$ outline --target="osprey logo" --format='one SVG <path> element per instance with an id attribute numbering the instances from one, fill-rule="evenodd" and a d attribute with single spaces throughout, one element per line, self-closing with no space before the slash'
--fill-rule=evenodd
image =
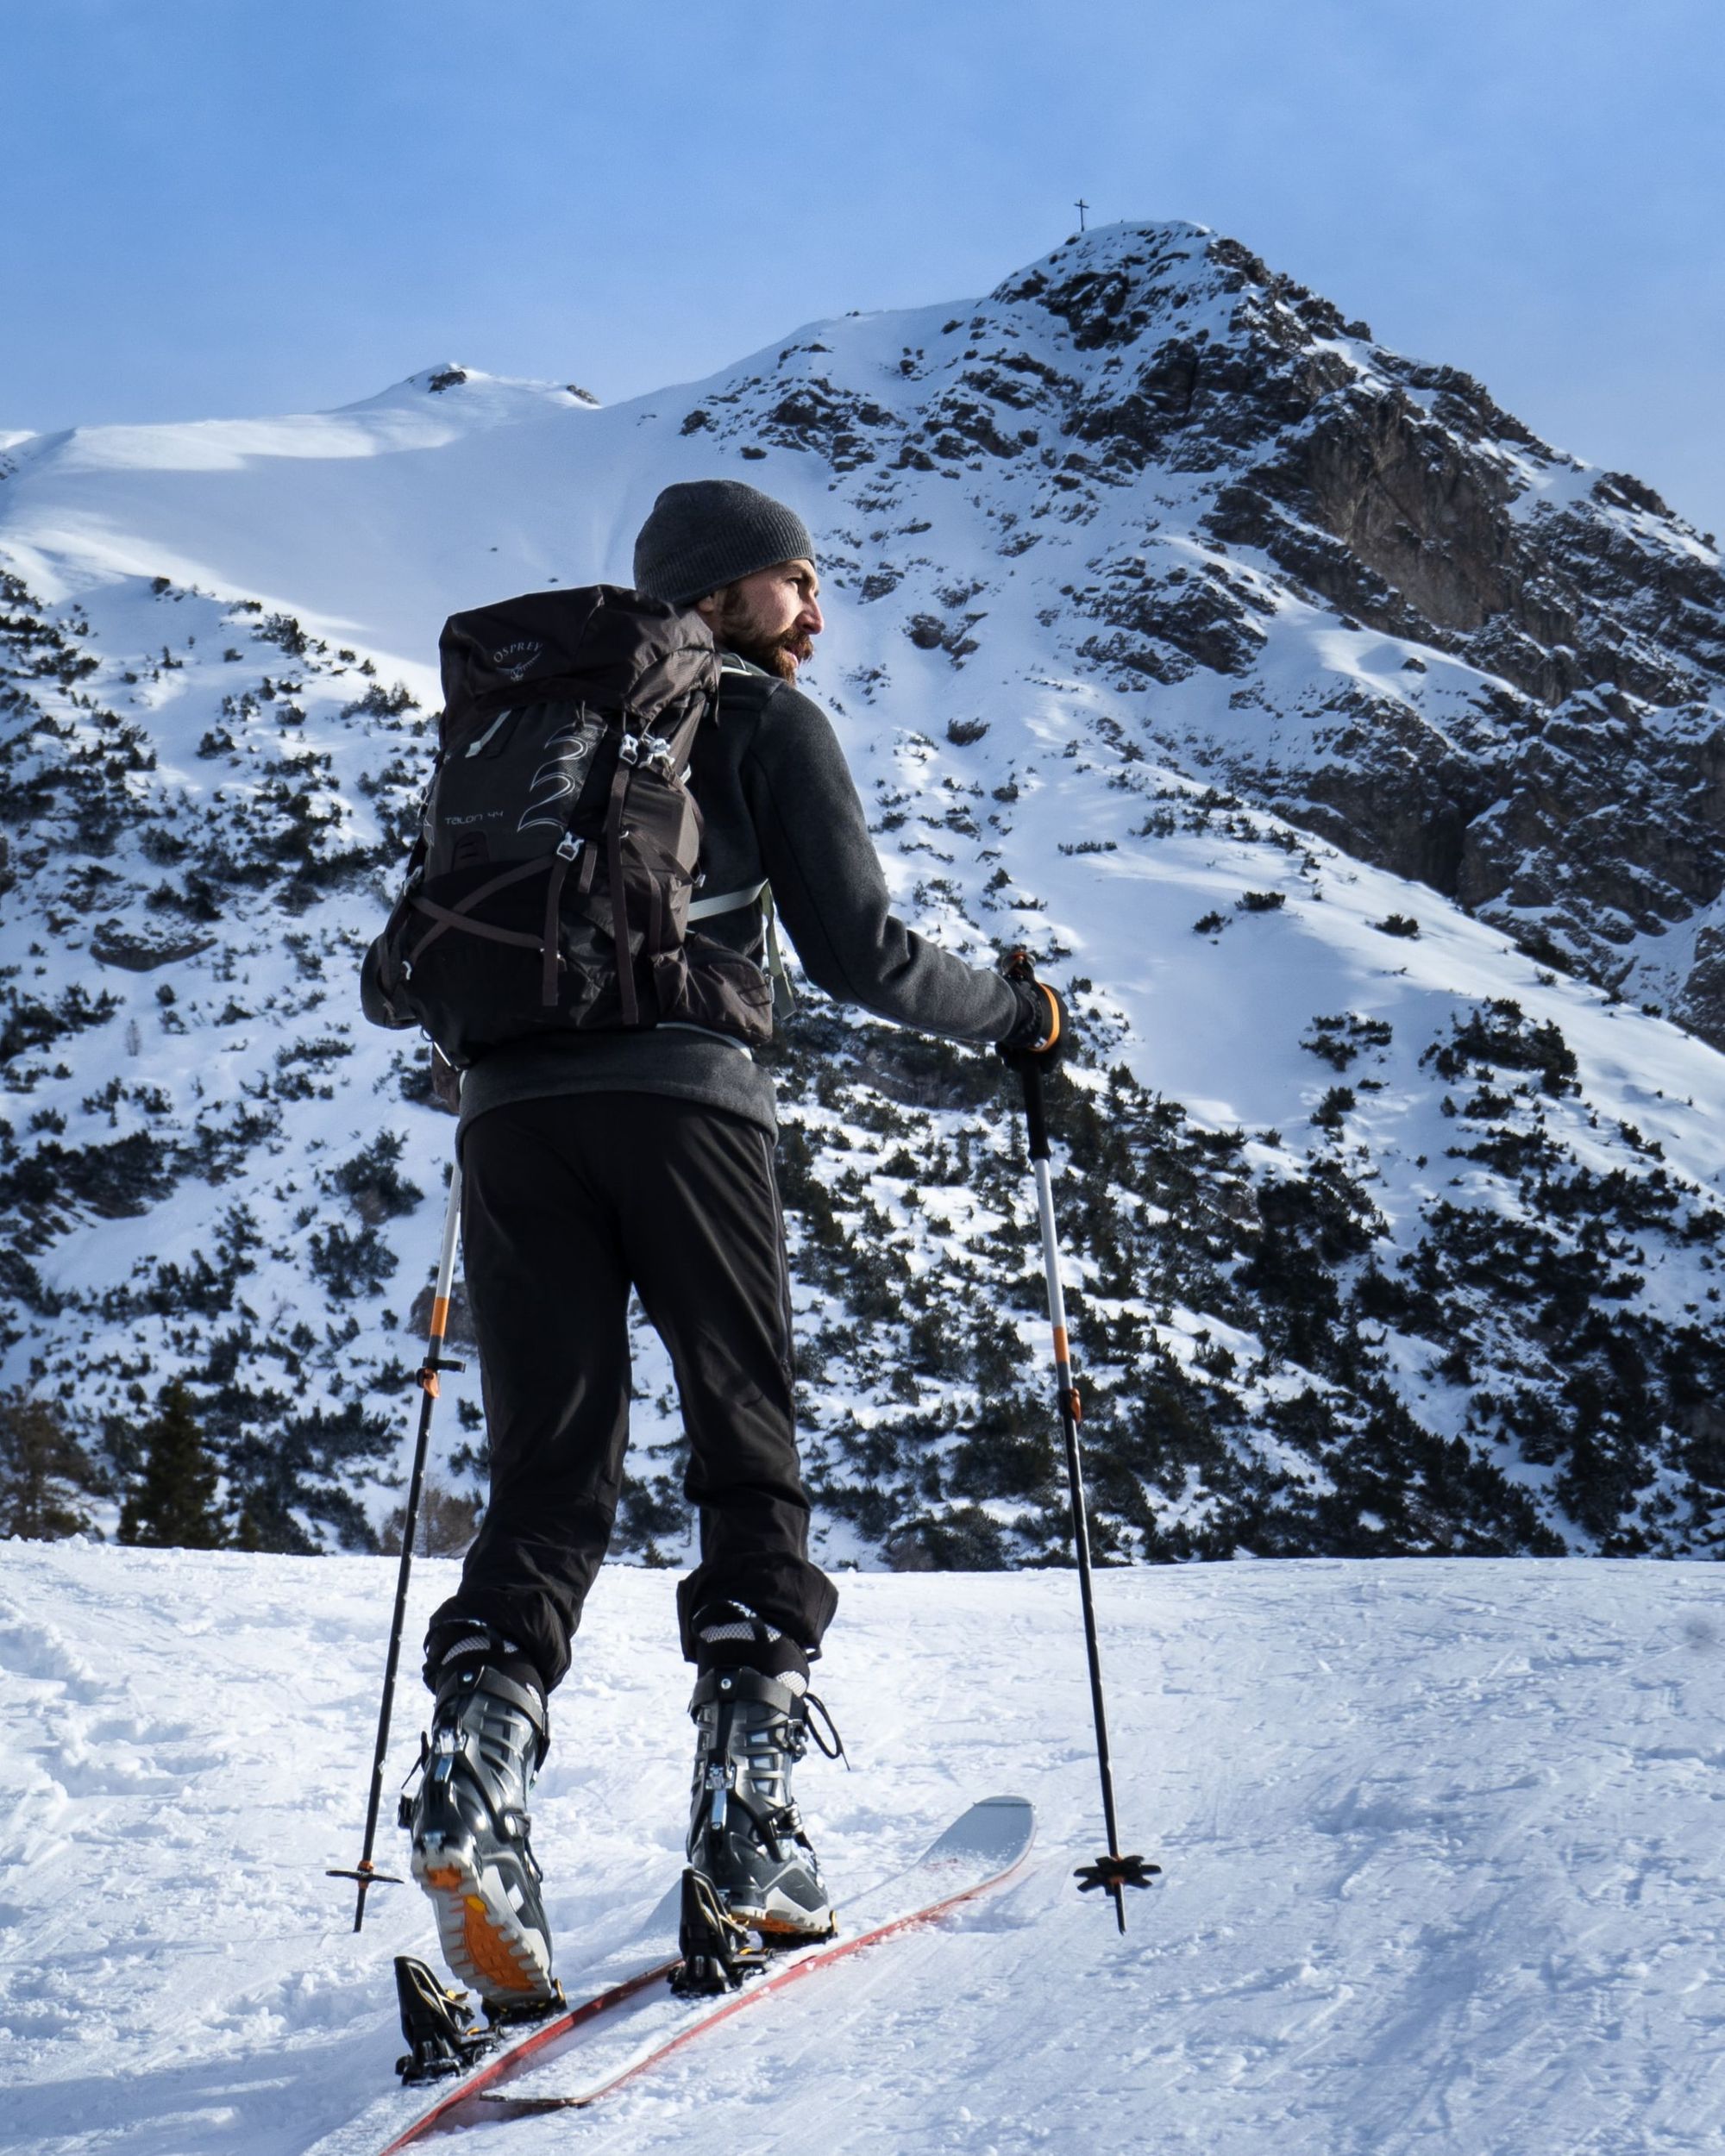
<path id="1" fill-rule="evenodd" d="M 519 682 L 543 651 L 543 646 L 539 641 L 528 639 L 513 642 L 489 655 L 492 665 L 511 681 Z"/>

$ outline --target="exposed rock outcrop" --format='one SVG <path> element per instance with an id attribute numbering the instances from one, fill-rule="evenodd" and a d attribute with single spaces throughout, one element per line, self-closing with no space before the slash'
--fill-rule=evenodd
<path id="1" fill-rule="evenodd" d="M 1106 549 L 1066 598 L 1099 626 L 1071 638 L 1076 663 L 1120 682 L 1169 686 L 1208 667 L 1281 722 L 1257 743 L 1239 732 L 1213 743 L 1232 785 L 1377 862 L 1431 883 L 1565 964 L 1662 1007 L 1725 1046 L 1718 930 L 1660 942 L 1713 906 L 1725 887 L 1725 586 L 1717 550 L 1632 477 L 1595 472 L 1546 445 L 1464 372 L 1402 359 L 1233 241 L 1165 224 L 1115 228 L 1075 242 L 1000 288 L 969 325 L 971 367 L 932 395 L 906 442 L 934 460 L 1000 448 L 1002 406 L 1039 423 L 1041 500 L 1031 515 L 1084 515 L 1129 488 L 1131 543 Z M 1268 617 L 1289 601 L 1336 611 L 1346 630 L 1397 641 L 1387 687 L 1338 679 L 1290 726 L 1285 678 L 1252 686 Z M 1431 654 L 1452 661 L 1440 686 Z"/>

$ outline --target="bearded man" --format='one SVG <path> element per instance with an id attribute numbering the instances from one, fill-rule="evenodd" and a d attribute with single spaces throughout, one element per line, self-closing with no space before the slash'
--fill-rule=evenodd
<path id="1" fill-rule="evenodd" d="M 809 1677 L 837 1596 L 808 1553 L 809 1511 L 794 1436 L 791 1292 L 773 1160 L 776 1126 L 771 1078 L 735 1038 L 662 1021 L 645 1031 L 549 1034 L 492 1050 L 467 1071 L 461 1095 L 464 1273 L 481 1362 L 491 1461 L 490 1503 L 455 1595 L 431 1620 L 424 1675 L 437 1700 L 427 1772 L 411 1808 L 414 1871 L 434 1901 L 451 1965 L 494 2007 L 551 1995 L 551 1942 L 527 1829 L 526 1796 L 549 1738 L 546 1700 L 570 1667 L 570 1642 L 608 1543 L 622 1485 L 629 1401 L 628 1297 L 633 1288 L 673 1359 L 689 1448 L 685 1492 L 699 1515 L 699 1563 L 677 1589 L 682 1651 L 694 1668 L 695 1765 L 687 1851 L 731 1921 L 769 1938 L 819 1936 L 832 1926 L 827 1889 L 790 1791 L 791 1770 L 811 1738 Z M 933 1035 L 1054 1059 L 1067 1045 L 1066 1016 L 1054 991 L 973 967 L 919 937 L 895 917 L 856 791 L 827 715 L 795 686 L 824 625 L 813 542 L 794 511 L 738 480 L 706 479 L 666 487 L 641 530 L 633 555 L 635 589 L 702 616 L 723 657 L 718 711 L 696 736 L 688 783 L 703 814 L 701 926 L 753 967 L 775 966 L 774 908 L 812 981 L 838 1000 Z"/>

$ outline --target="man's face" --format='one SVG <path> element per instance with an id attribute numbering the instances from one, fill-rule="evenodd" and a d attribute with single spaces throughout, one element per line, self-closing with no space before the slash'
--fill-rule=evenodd
<path id="1" fill-rule="evenodd" d="M 797 559 L 759 571 L 697 602 L 697 608 L 712 628 L 716 642 L 788 682 L 795 680 L 799 664 L 812 656 L 813 638 L 824 629 L 824 618 L 818 602 L 819 578 L 811 561 Z"/>

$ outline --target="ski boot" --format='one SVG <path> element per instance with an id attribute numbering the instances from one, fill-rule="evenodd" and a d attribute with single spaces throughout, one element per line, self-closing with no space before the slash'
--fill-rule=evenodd
<path id="1" fill-rule="evenodd" d="M 830 1936 L 835 1927 L 830 1900 L 791 1791 L 791 1772 L 812 1739 L 829 1758 L 843 1752 L 823 1704 L 806 1691 L 807 1659 L 800 1648 L 737 1605 L 697 1620 L 702 1661 L 690 1708 L 698 1732 L 684 1890 L 682 1941 L 685 1990 L 725 1989 L 761 1959 L 748 1940 L 751 1933 L 768 1949 Z M 810 1708 L 818 1709 L 833 1742 L 811 1720 Z"/>
<path id="2" fill-rule="evenodd" d="M 457 1977 L 480 1995 L 492 2021 L 555 2004 L 561 1995 L 551 1976 L 551 1940 L 540 1894 L 541 1873 L 530 1851 L 527 1796 L 549 1742 L 545 1702 L 530 1665 L 505 1642 L 478 1626 L 469 1626 L 436 1665 L 436 1701 L 430 1739 L 423 1739 L 417 1790 L 402 1797 L 400 1821 L 411 1836 L 411 1871 L 433 1903 L 444 1959 Z"/>

